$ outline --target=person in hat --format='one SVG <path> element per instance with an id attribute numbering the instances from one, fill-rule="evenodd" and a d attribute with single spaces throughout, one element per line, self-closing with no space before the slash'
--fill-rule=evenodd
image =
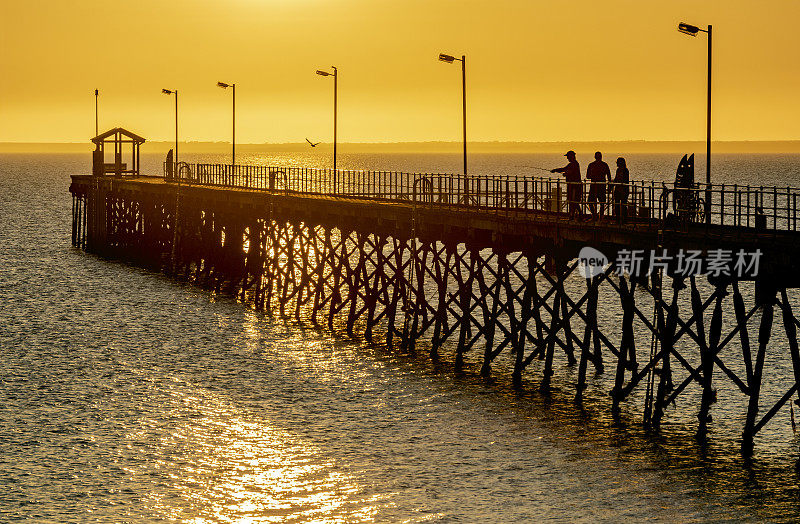
<path id="1" fill-rule="evenodd" d="M 551 173 L 563 173 L 567 183 L 567 197 L 569 214 L 570 218 L 579 218 L 582 214 L 581 208 L 582 192 L 582 187 L 580 169 L 579 165 L 576 159 L 576 155 L 574 151 L 570 150 L 563 156 L 567 156 L 568 164 L 562 168 L 551 169 Z"/>
<path id="2" fill-rule="evenodd" d="M 602 155 L 599 151 L 595 153 L 595 160 L 587 168 L 587 172 L 586 177 L 591 181 L 588 198 L 589 206 L 593 219 L 597 220 L 603 216 L 606 200 L 607 182 L 611 182 L 611 176 L 610 169 L 607 163 L 602 160 Z"/>

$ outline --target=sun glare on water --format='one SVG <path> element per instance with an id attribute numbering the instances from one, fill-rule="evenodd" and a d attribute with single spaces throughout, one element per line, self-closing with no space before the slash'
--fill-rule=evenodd
<path id="1" fill-rule="evenodd" d="M 143 461 L 141 468 L 128 468 L 127 473 L 133 477 L 160 478 L 150 493 L 143 494 L 143 501 L 153 515 L 168 520 L 199 523 L 224 522 L 355 522 L 371 520 L 378 509 L 377 498 L 360 495 L 361 488 L 353 478 L 337 470 L 336 465 L 325 459 L 316 447 L 251 416 L 243 415 L 212 394 L 197 397 L 177 389 L 172 392 L 175 418 L 183 421 L 157 443 L 141 444 L 143 453 L 155 453 L 156 460 Z M 128 435 L 126 440 L 133 443 L 147 443 L 147 427 L 152 428 L 156 421 L 144 420 L 139 431 Z"/>

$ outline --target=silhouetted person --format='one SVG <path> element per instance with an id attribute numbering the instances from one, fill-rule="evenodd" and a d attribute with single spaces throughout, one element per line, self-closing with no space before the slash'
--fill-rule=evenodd
<path id="1" fill-rule="evenodd" d="M 587 169 L 587 179 L 591 182 L 589 190 L 588 200 L 592 218 L 596 220 L 603 215 L 606 200 L 607 182 L 611 182 L 611 176 L 608 164 L 602 161 L 602 155 L 599 151 L 595 153 L 595 161 L 591 162 Z"/>
<path id="2" fill-rule="evenodd" d="M 580 217 L 582 214 L 581 210 L 582 188 L 580 168 L 574 151 L 570 150 L 565 155 L 569 162 L 565 167 L 561 168 L 552 169 L 551 173 L 563 173 L 567 183 L 567 194 L 569 217 Z"/>
<path id="3" fill-rule="evenodd" d="M 767 218 L 763 212 L 763 208 L 759 205 L 755 205 L 755 229 L 760 230 L 766 230 L 767 226 Z"/>
<path id="4" fill-rule="evenodd" d="M 629 193 L 629 187 L 628 185 L 630 181 L 628 168 L 626 166 L 626 162 L 623 157 L 619 157 L 616 162 L 617 166 L 616 172 L 613 181 L 613 214 L 620 220 L 624 220 L 627 216 L 627 210 L 628 206 L 627 202 Z"/>
<path id="5" fill-rule="evenodd" d="M 166 168 L 166 180 L 173 180 L 175 175 L 174 170 L 175 166 L 174 165 L 174 160 L 173 151 L 174 150 L 170 149 L 167 154 L 165 162 Z"/>

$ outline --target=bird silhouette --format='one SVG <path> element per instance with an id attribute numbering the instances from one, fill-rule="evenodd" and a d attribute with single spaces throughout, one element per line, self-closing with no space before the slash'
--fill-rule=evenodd
<path id="1" fill-rule="evenodd" d="M 306 137 L 306 141 L 312 146 L 310 147 L 315 147 L 322 142 L 313 143 L 307 138 Z"/>

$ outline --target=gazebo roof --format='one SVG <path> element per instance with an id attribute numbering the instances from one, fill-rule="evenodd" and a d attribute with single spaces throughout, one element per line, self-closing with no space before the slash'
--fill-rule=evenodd
<path id="1" fill-rule="evenodd" d="M 109 130 L 91 139 L 92 143 L 98 144 L 102 142 L 107 138 L 118 133 L 127 137 L 131 139 L 130 141 L 140 144 L 145 142 L 145 139 L 123 128 L 118 127 Z"/>

